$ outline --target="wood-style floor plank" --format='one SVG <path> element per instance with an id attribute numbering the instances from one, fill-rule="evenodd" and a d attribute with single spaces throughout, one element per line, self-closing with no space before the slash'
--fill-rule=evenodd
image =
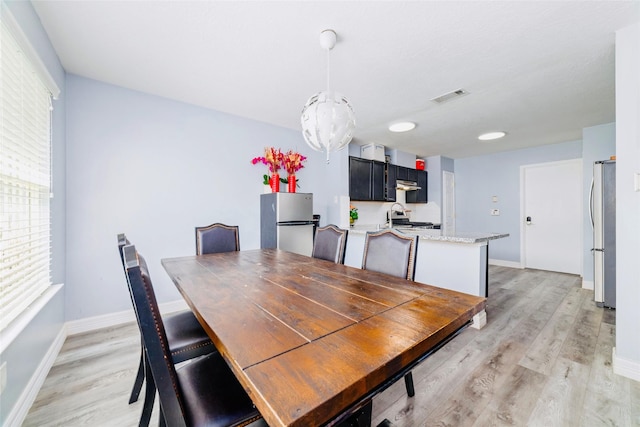
<path id="1" fill-rule="evenodd" d="M 73 426 L 137 426 L 144 401 L 144 386 L 137 403 L 128 405 L 128 400 L 137 370 L 140 353 L 140 337 L 137 325 L 133 323 L 68 337 L 63 346 L 23 424 L 26 427 Z M 157 401 L 151 425 L 158 425 Z"/>
<path id="2" fill-rule="evenodd" d="M 568 359 L 558 358 L 543 390 L 537 400 L 536 405 L 526 425 L 534 427 L 565 426 L 581 426 L 580 421 L 583 410 L 583 405 L 589 373 L 589 367 Z"/>
<path id="3" fill-rule="evenodd" d="M 412 399 L 407 396 L 404 381 L 399 381 L 373 400 L 373 426 L 388 418 L 396 427 L 445 426 L 557 426 L 561 427 L 606 426 L 640 426 L 640 383 L 614 374 L 611 369 L 612 349 L 615 343 L 615 311 L 596 307 L 593 301 L 593 292 L 581 288 L 581 278 L 572 275 L 536 270 L 491 266 L 489 296 L 487 303 L 487 324 L 482 330 L 468 329 L 413 370 L 416 395 Z M 131 405 L 127 404 L 139 358 L 139 333 L 135 323 L 68 337 L 23 425 L 28 426 L 137 426 L 144 396 L 144 387 L 139 401 Z M 157 425 L 158 405 L 156 400 L 151 425 Z"/>
<path id="4" fill-rule="evenodd" d="M 605 426 L 622 426 L 639 425 L 640 419 L 636 419 L 636 424 L 632 424 L 632 410 L 631 383 L 612 372 L 612 348 L 615 343 L 615 326 L 603 322 L 598 337 L 591 369 L 584 406 L 585 411 L 582 417 L 582 425 Z"/>
<path id="5" fill-rule="evenodd" d="M 537 402 L 537 398 L 545 384 L 547 379 L 545 375 L 539 373 L 518 365 L 515 365 L 508 379 L 504 382 L 487 407 L 473 423 L 473 427 L 498 426 L 525 426 L 530 415 Z"/>

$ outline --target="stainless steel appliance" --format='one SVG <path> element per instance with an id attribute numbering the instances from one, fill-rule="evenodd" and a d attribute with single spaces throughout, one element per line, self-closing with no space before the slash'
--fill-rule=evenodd
<path id="1" fill-rule="evenodd" d="M 616 230 L 615 213 L 616 197 L 615 186 L 616 182 L 615 178 L 616 168 L 615 160 L 595 161 L 594 167 L 590 198 L 590 208 L 594 246 L 592 250 L 594 258 L 594 298 L 597 305 L 612 308 L 616 308 Z"/>
<path id="2" fill-rule="evenodd" d="M 423 222 L 411 221 L 410 216 L 411 210 L 407 209 L 400 203 L 394 203 L 387 213 L 387 221 L 390 228 L 404 228 L 430 229 L 434 228 L 434 224 L 430 222 Z"/>
<path id="3" fill-rule="evenodd" d="M 261 248 L 276 248 L 308 256 L 312 255 L 314 232 L 313 209 L 313 195 L 309 193 L 276 193 L 262 194 L 260 206 L 261 212 Z"/>

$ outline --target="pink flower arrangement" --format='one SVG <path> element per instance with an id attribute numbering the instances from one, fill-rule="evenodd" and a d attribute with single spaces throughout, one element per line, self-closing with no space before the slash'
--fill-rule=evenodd
<path id="1" fill-rule="evenodd" d="M 299 170 L 304 167 L 303 162 L 306 161 L 306 157 L 292 150 L 286 151 L 286 153 L 282 155 L 282 165 L 289 175 L 293 175 Z"/>
<path id="2" fill-rule="evenodd" d="M 265 153 L 264 157 L 256 157 L 252 159 L 252 164 L 263 163 L 261 164 L 267 165 L 271 174 L 277 173 L 281 166 L 282 158 L 283 156 L 280 149 L 276 149 L 273 147 L 265 147 Z"/>
<path id="3" fill-rule="evenodd" d="M 282 168 L 287 171 L 288 175 L 294 175 L 296 172 L 304 167 L 303 162 L 305 162 L 307 158 L 299 153 L 289 149 L 286 153 L 282 153 L 282 151 L 273 147 L 265 147 L 265 152 L 263 157 L 256 157 L 251 160 L 252 164 L 256 164 L 261 163 L 268 166 L 269 173 L 272 175 L 277 173 Z M 269 177 L 266 173 L 263 177 L 263 181 L 265 185 L 269 185 Z M 286 183 L 288 179 L 280 178 L 280 181 Z"/>

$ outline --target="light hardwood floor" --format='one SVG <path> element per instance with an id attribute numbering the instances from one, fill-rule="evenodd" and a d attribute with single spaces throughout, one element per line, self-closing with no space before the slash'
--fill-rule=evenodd
<path id="1" fill-rule="evenodd" d="M 640 383 L 613 374 L 611 367 L 612 348 L 615 343 L 615 311 L 596 307 L 592 300 L 593 292 L 581 289 L 578 276 L 535 270 L 524 270 L 490 266 L 490 295 L 487 304 L 487 324 L 482 330 L 468 329 L 413 371 L 416 394 L 414 398 L 407 398 L 404 382 L 400 381 L 375 398 L 373 408 L 374 426 L 386 418 L 398 426 L 581 426 L 640 426 Z M 134 404 L 127 404 L 139 357 L 139 335 L 135 323 L 69 337 L 62 349 L 25 421 L 24 426 L 136 426 L 144 397 Z M 157 402 L 151 422 L 157 425 Z"/>

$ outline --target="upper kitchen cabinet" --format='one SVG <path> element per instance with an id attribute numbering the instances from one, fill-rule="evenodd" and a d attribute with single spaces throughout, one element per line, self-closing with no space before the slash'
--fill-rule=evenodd
<path id="1" fill-rule="evenodd" d="M 395 166 L 396 172 L 396 179 L 400 180 L 404 180 L 407 181 L 408 177 L 409 169 L 405 167 L 399 166 Z"/>
<path id="2" fill-rule="evenodd" d="M 427 189 L 428 183 L 428 176 L 427 171 L 421 170 L 413 170 L 415 173 L 415 180 L 420 188 L 419 190 L 411 191 L 406 192 L 406 203 L 428 203 L 428 193 Z"/>
<path id="3" fill-rule="evenodd" d="M 408 175 L 408 181 L 417 182 L 418 180 L 418 170 L 410 168 L 408 168 L 407 177 Z"/>
<path id="4" fill-rule="evenodd" d="M 395 202 L 396 200 L 397 171 L 397 166 L 388 163 L 385 164 L 386 172 L 386 189 L 385 200 Z"/>
<path id="5" fill-rule="evenodd" d="M 406 181 L 417 182 L 417 172 L 419 172 L 415 169 L 410 168 L 401 166 L 396 166 L 397 179 Z"/>
<path id="6" fill-rule="evenodd" d="M 349 195 L 352 201 L 385 201 L 385 163 L 377 161 L 359 158 L 349 156 Z"/>

